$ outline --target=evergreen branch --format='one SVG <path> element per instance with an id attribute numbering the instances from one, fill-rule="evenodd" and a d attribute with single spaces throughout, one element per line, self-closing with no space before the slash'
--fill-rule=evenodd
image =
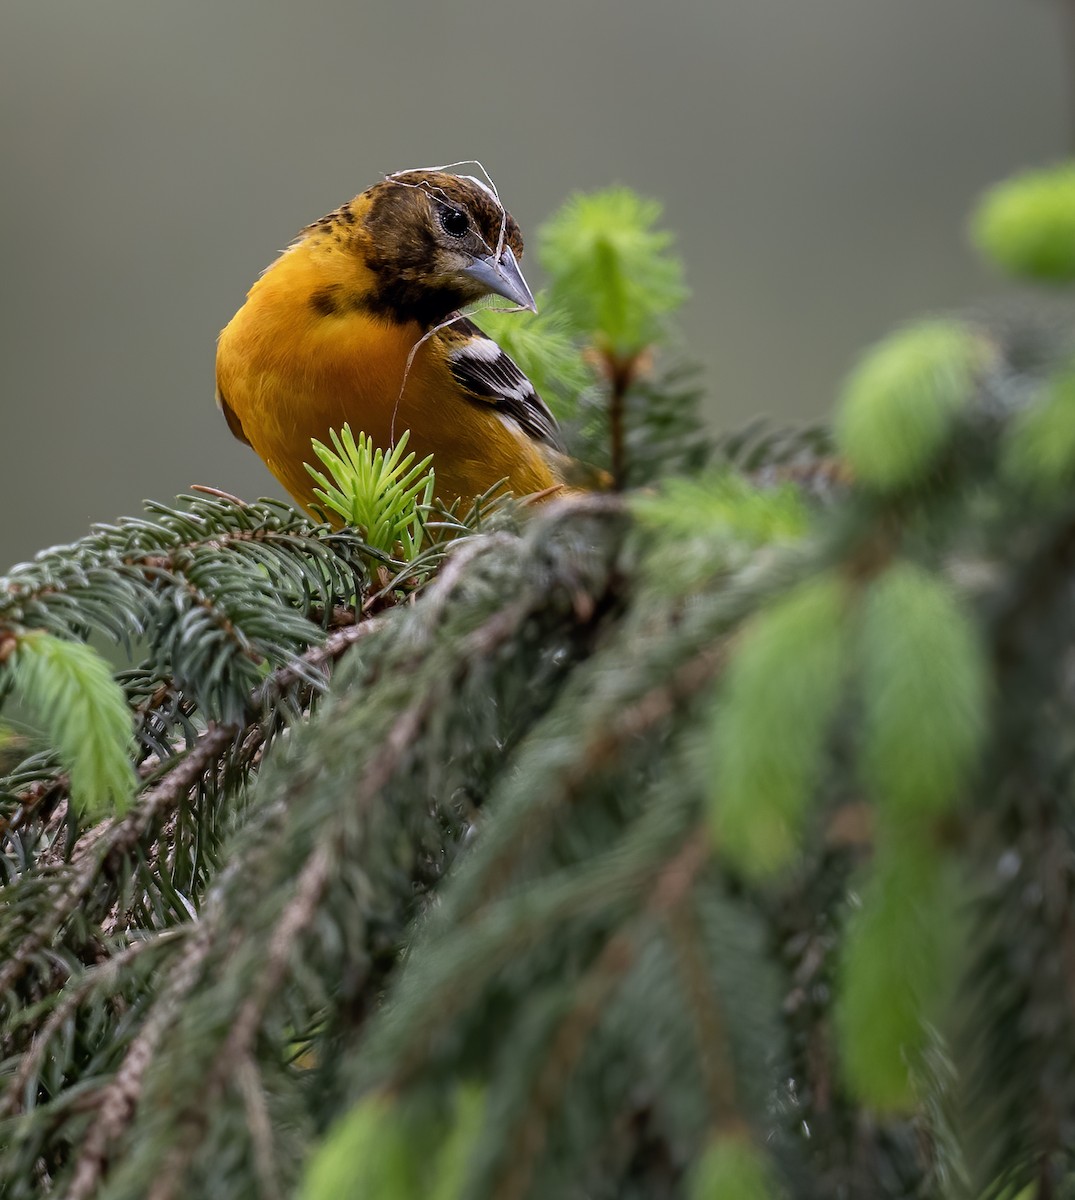
<path id="1" fill-rule="evenodd" d="M 281 504 L 240 505 L 228 500 L 185 499 L 183 510 L 149 505 L 155 520 L 127 521 L 115 527 L 101 526 L 78 544 L 50 551 L 17 571 L 0 586 L 0 617 L 9 627 L 14 620 L 64 638 L 82 639 L 93 628 L 130 650 L 135 640 L 149 638 L 150 662 L 123 681 L 132 689 L 153 676 L 169 689 L 160 695 L 161 706 L 172 700 L 162 716 L 149 696 L 141 696 L 139 738 L 153 750 L 173 720 L 187 721 L 194 703 L 204 717 L 231 722 L 241 716 L 245 693 L 257 683 L 263 660 L 276 667 L 321 637 L 311 618 L 328 617 L 341 599 L 362 591 L 364 545 L 352 535 L 310 525 L 306 518 Z"/>
<path id="2" fill-rule="evenodd" d="M 618 490 L 622 490 L 626 483 L 627 460 L 626 454 L 625 406 L 627 393 L 633 373 L 633 357 L 627 366 L 618 362 L 610 366 L 610 388 L 608 400 L 609 424 L 610 464 L 614 487 Z"/>
<path id="3" fill-rule="evenodd" d="M 661 204 L 640 197 L 625 188 L 611 188 L 597 194 L 575 196 L 541 231 L 542 261 L 551 275 L 550 295 L 557 308 L 568 314 L 578 329 L 590 335 L 601 348 L 608 348 L 618 355 L 634 353 L 665 338 L 668 315 L 678 307 L 685 295 L 680 261 L 670 252 L 671 234 L 653 229 L 660 215 Z"/>
<path id="4" fill-rule="evenodd" d="M 63 797 L 69 787 L 69 778 L 63 771 L 36 782 L 15 797 L 16 809 L 11 818 L 0 818 L 0 834 L 8 835 L 19 831 L 47 798 L 54 796 L 61 801 L 64 814 L 66 814 L 66 801 Z"/>
<path id="5" fill-rule="evenodd" d="M 141 1095 L 145 1074 L 155 1057 L 160 1043 L 173 1021 L 178 1007 L 197 982 L 203 962 L 209 950 L 209 938 L 203 930 L 191 936 L 186 951 L 172 969 L 167 983 L 128 1049 L 120 1066 L 110 1082 L 103 1087 L 97 1101 L 98 1114 L 87 1131 L 75 1161 L 72 1181 L 67 1193 L 67 1200 L 90 1200 L 102 1176 L 108 1156 L 108 1149 L 125 1129 Z"/>
<path id="6" fill-rule="evenodd" d="M 478 558 L 513 544 L 516 540 L 515 535 L 499 532 L 450 544 L 436 578 L 436 585 L 428 589 L 423 599 L 426 620 L 429 627 L 436 626 L 471 566 Z"/>
<path id="7" fill-rule="evenodd" d="M 196 1113 L 188 1112 L 180 1116 L 180 1132 L 168 1155 L 168 1171 L 159 1176 L 153 1187 L 152 1200 L 171 1200 L 183 1180 L 189 1159 L 195 1148 L 210 1104 L 220 1093 L 228 1080 L 237 1077 L 252 1060 L 252 1043 L 259 1030 L 266 1006 L 283 980 L 295 939 L 302 934 L 316 914 L 319 900 L 326 886 L 332 864 L 332 848 L 323 842 L 306 862 L 295 886 L 293 895 L 274 928 L 268 946 L 267 960 L 248 997 L 240 1009 L 220 1053 L 206 1079 L 201 1106 Z M 259 1173 L 265 1170 L 266 1157 L 271 1163 L 271 1150 L 266 1154 L 263 1116 L 256 1111 L 251 1127 L 260 1158 Z M 212 945 L 217 922 L 208 919 L 203 926 L 201 961 Z M 124 1094 L 131 1100 L 124 1116 L 129 1116 L 137 1099 L 137 1094 L 127 1085 Z M 240 1090 L 249 1106 L 251 1083 L 240 1080 Z M 113 1140 L 122 1127 L 112 1127 L 108 1132 L 108 1140 Z M 194 985 L 196 978 L 191 976 L 188 989 Z"/>
<path id="8" fill-rule="evenodd" d="M 537 945 L 570 922 L 603 916 L 612 921 L 622 907 L 632 910 L 660 875 L 675 847 L 682 844 L 684 803 L 650 810 L 608 850 L 588 861 L 584 870 L 562 870 L 555 878 L 544 877 L 488 904 L 464 926 L 448 928 L 440 912 L 436 930 L 426 929 L 424 941 L 427 951 L 403 981 L 397 995 L 397 1005 L 381 1032 L 381 1051 L 388 1063 L 384 1085 L 402 1089 L 412 1082 L 430 1057 L 437 1028 L 427 1020 L 434 1011 L 448 1019 L 464 1012 L 501 969 L 528 946 Z"/>
<path id="9" fill-rule="evenodd" d="M 81 619 L 90 614 L 95 625 L 118 642 L 126 633 L 136 634 L 146 627 L 142 615 L 158 587 L 209 553 L 239 566 L 243 549 L 261 544 L 289 553 L 301 545 L 311 554 L 312 563 L 328 567 L 334 557 L 343 566 L 351 555 L 337 553 L 361 546 L 353 536 L 310 525 L 309 520 L 279 501 L 245 505 L 219 500 L 201 501 L 188 498 L 186 510 L 152 503 L 146 507 L 158 520 L 129 519 L 116 526 L 97 525 L 92 534 L 71 546 L 50 549 L 0 582 L 0 619 L 9 624 L 44 625 L 61 634 L 68 626 L 53 628 L 49 605 L 57 606 L 56 616 L 62 621 L 64 612 L 77 612 Z M 123 623 L 129 613 L 135 620 Z M 98 594 L 103 602 L 93 603 Z"/>
<path id="10" fill-rule="evenodd" d="M 353 624 L 344 626 L 329 634 L 323 642 L 310 648 L 294 660 L 276 669 L 252 695 L 248 710 L 252 713 L 263 711 L 297 685 L 309 682 L 311 678 L 337 662 L 348 649 L 367 638 L 384 631 L 392 618 L 391 612 L 374 617 L 367 616 Z"/>
<path id="11" fill-rule="evenodd" d="M 243 983 L 247 998 L 230 1022 L 226 1037 L 208 1062 L 196 1094 L 176 1107 L 173 1139 L 167 1154 L 167 1180 L 156 1185 L 155 1200 L 169 1196 L 184 1174 L 193 1153 L 202 1142 L 205 1123 L 237 1064 L 248 1054 L 264 1021 L 267 1006 L 276 1001 L 294 960 L 295 940 L 320 913 L 319 902 L 337 860 L 339 835 L 336 824 L 322 822 L 316 829 L 299 883 L 265 935 L 265 943 L 254 974 Z M 465 635 L 462 654 L 455 656 L 450 677 L 438 678 L 439 687 L 417 689 L 411 704 L 396 716 L 356 782 L 348 788 L 347 814 L 352 818 L 367 819 L 443 699 L 443 689 L 464 678 L 473 665 L 487 663 L 499 646 L 517 639 L 519 625 L 537 605 L 547 605 L 547 592 L 528 589 L 529 600 L 498 609 Z M 440 633 L 441 617 L 454 609 L 445 599 L 463 582 L 464 574 L 460 569 L 442 572 L 429 587 L 415 616 L 421 618 L 407 640 L 407 656 L 422 655 L 424 645 Z M 518 547 L 517 539 L 489 538 L 475 539 L 482 544 L 473 551 L 462 545 L 448 560 L 462 555 L 473 564 L 508 545 Z M 348 639 L 355 637 L 353 629 L 340 632 Z M 404 678 L 396 674 L 391 683 Z M 223 928 L 214 937 L 224 936 Z"/>
<path id="12" fill-rule="evenodd" d="M 268 941 L 266 962 L 232 1025 L 222 1053 L 206 1084 L 211 1089 L 217 1089 L 250 1054 L 253 1042 L 261 1025 L 266 1007 L 284 979 L 295 940 L 304 932 L 317 913 L 319 902 L 326 888 L 333 865 L 333 851 L 329 845 L 321 843 L 307 861 L 294 885 L 294 894 L 276 924 Z M 373 795 L 368 784 L 359 794 L 368 804 Z M 402 724 L 398 727 L 405 732 L 414 732 Z"/>
<path id="13" fill-rule="evenodd" d="M 691 877 L 689 868 L 668 879 L 669 896 L 661 907 L 661 916 L 676 956 L 683 982 L 683 991 L 693 1018 L 698 1057 L 715 1126 L 721 1130 L 733 1130 L 742 1125 L 742 1109 L 720 1000 L 709 978 L 700 944 L 696 917 L 688 902 L 690 893 L 683 880 Z M 696 856 L 706 844 L 701 829 L 696 840 L 685 845 L 683 854 L 693 850 Z"/>
<path id="14" fill-rule="evenodd" d="M 82 839 L 77 856 L 71 860 L 68 879 L 57 889 L 52 905 L 0 967 L 0 995 L 10 995 L 14 985 L 28 967 L 38 951 L 49 944 L 57 932 L 86 897 L 101 872 L 113 856 L 123 856 L 131 851 L 152 821 L 179 804 L 207 770 L 217 761 L 234 739 L 235 727 L 211 727 L 195 748 L 182 757 L 163 780 L 147 792 L 125 817 L 100 826 L 91 837 Z"/>
<path id="15" fill-rule="evenodd" d="M 762 565 L 743 572 L 737 589 L 730 588 L 714 606 L 700 605 L 687 615 L 672 614 L 676 645 L 671 652 L 667 641 L 653 637 L 648 655 L 623 680 L 623 687 L 610 687 L 597 697 L 589 694 L 585 722 L 577 732 L 579 747 L 558 776 L 547 767 L 540 775 L 534 770 L 527 776 L 540 784 L 541 797 L 530 794 L 509 813 L 502 813 L 496 830 L 488 836 L 468 874 L 468 889 L 452 897 L 454 920 L 463 921 L 503 887 L 524 847 L 532 847 L 561 811 L 585 791 L 598 772 L 621 755 L 625 747 L 661 725 L 714 681 L 726 659 L 724 639 L 761 599 L 782 590 L 816 563 L 815 551 L 796 547 Z M 614 644 L 593 663 L 593 673 L 602 679 L 604 664 L 622 659 L 622 648 Z M 639 682 L 654 675 L 659 679 L 639 693 Z M 637 644 L 636 632 L 629 627 L 626 640 Z M 611 496 L 602 500 L 616 512 Z"/>
<path id="16" fill-rule="evenodd" d="M 173 1200 L 176 1191 L 183 1183 L 191 1158 L 198 1146 L 213 1103 L 217 1101 L 227 1083 L 250 1057 L 253 1043 L 264 1019 L 265 1009 L 283 981 L 295 943 L 318 913 L 318 904 L 327 885 L 333 861 L 333 850 L 327 841 L 320 842 L 306 861 L 294 887 L 292 896 L 270 934 L 265 962 L 256 978 L 204 1080 L 198 1097 L 191 1106 L 176 1113 L 177 1133 L 167 1155 L 167 1170 L 157 1176 L 150 1200 Z M 206 925 L 207 946 L 217 930 L 214 922 Z"/>
<path id="17" fill-rule="evenodd" d="M 588 1037 L 601 1018 L 605 1007 L 618 984 L 634 963 L 635 949 L 631 936 L 625 930 L 617 930 L 607 941 L 594 962 L 576 983 L 570 1009 L 565 1013 L 549 1049 L 544 1065 L 533 1085 L 533 1106 L 526 1112 L 523 1127 L 512 1130 L 506 1143 L 512 1150 L 511 1156 L 491 1190 L 491 1200 L 510 1200 L 528 1194 L 536 1162 L 542 1150 L 547 1122 L 559 1103 L 571 1071 L 583 1051 Z"/>
<path id="18" fill-rule="evenodd" d="M 167 765 L 165 775 L 150 789 L 144 793 L 125 818 L 103 824 L 79 841 L 78 854 L 67 869 L 70 877 L 57 896 L 46 919 L 39 922 L 0 967 L 0 995 L 6 994 L 28 967 L 39 950 L 46 946 L 87 895 L 106 866 L 131 853 L 150 826 L 178 808 L 203 778 L 214 769 L 232 745 L 243 744 L 245 761 L 250 761 L 263 742 L 265 732 L 258 719 L 245 728 L 239 724 L 210 725 L 194 746 Z M 299 682 L 308 680 L 311 671 L 322 670 L 357 642 L 383 629 L 387 619 L 370 619 L 338 631 L 294 661 L 279 668 L 262 683 L 249 698 L 248 712 L 257 714 Z M 145 766 L 147 773 L 157 765 L 148 762 Z"/>
<path id="19" fill-rule="evenodd" d="M 327 677 L 323 673 L 354 644 L 384 629 L 389 613 L 367 618 L 335 630 L 321 643 L 314 645 L 293 660 L 274 670 L 250 695 L 246 709 L 255 724 L 259 716 L 299 685 L 310 685 L 312 678 L 323 688 Z M 230 733 L 235 740 L 252 727 L 232 723 L 224 726 L 210 726 L 186 755 L 177 754 L 167 769 L 172 770 L 197 749 L 204 758 L 204 771 L 208 771 L 228 748 L 225 734 Z M 64 795 L 68 786 L 67 775 L 60 773 L 20 794 L 16 799 L 24 815 L 9 822 L 4 831 L 15 831 L 47 794 Z M 138 773 L 143 780 L 157 773 L 163 764 L 161 758 L 151 756 L 140 764 Z M 166 689 L 161 687 L 144 709 L 148 712 L 163 703 Z M 178 794 L 165 810 L 175 807 L 183 797 Z M 253 747 L 244 757 L 249 761 L 257 747 Z"/>
<path id="20" fill-rule="evenodd" d="M 995 810 L 980 855 L 987 862 L 1007 854 L 1015 870 L 991 873 L 982 906 L 980 942 L 970 974 L 973 1016 L 955 1048 L 965 1082 L 975 1182 L 983 1195 L 992 1197 L 1035 1184 L 1047 1194 L 1056 1194 L 1058 1166 L 1066 1144 L 1060 1116 L 1074 1100 L 1066 1081 L 1071 1078 L 1075 1024 L 1071 1018 L 1075 971 L 1075 932 L 1070 913 L 1073 891 L 1070 864 L 1073 843 L 1069 812 L 1071 750 L 1064 728 L 1071 721 L 1072 697 L 1065 661 L 1071 637 L 1070 596 L 1075 570 L 1075 524 L 1068 503 L 1047 522 L 1027 552 L 1016 552 L 1020 568 L 991 604 L 989 624 L 998 690 L 1005 698 L 987 768 Z M 1038 920 L 1029 928 L 1018 916 L 1030 888 L 1041 895 Z"/>
<path id="21" fill-rule="evenodd" d="M 234 1025 L 225 1052 L 232 1060 L 248 1050 L 262 1017 L 265 1006 L 281 982 L 293 942 L 316 913 L 317 900 L 323 890 L 332 862 L 328 845 L 321 845 L 305 866 L 296 885 L 296 895 L 290 907 L 285 910 L 269 942 L 266 966 Z M 427 692 L 395 720 L 380 753 L 357 783 L 352 804 L 360 811 L 369 807 L 390 782 L 440 697 Z M 469 659 L 483 659 L 514 634 L 528 607 L 522 603 L 499 611 L 467 636 L 460 667 Z M 444 571 L 430 589 L 427 601 L 428 628 L 433 628 L 438 614 L 461 578 L 462 566 L 456 572 Z M 474 558 L 480 553 L 490 553 L 496 542 L 485 538 L 470 556 L 458 551 L 456 558 Z"/>
<path id="22" fill-rule="evenodd" d="M 259 1186 L 264 1200 L 282 1200 L 282 1194 L 278 1185 L 279 1172 L 274 1150 L 274 1133 L 266 1102 L 261 1076 L 254 1058 L 248 1055 L 237 1067 L 236 1079 L 243 1102 L 254 1151 L 254 1163 Z"/>
<path id="23" fill-rule="evenodd" d="M 645 934 L 646 917 L 656 915 L 666 919 L 683 904 L 698 874 L 709 859 L 709 848 L 701 830 L 695 830 L 663 866 L 640 913 L 628 924 L 615 929 L 584 974 L 577 980 L 571 1005 L 562 1017 L 533 1088 L 534 1105 L 526 1114 L 524 1127 L 511 1132 L 504 1143 L 512 1148 L 511 1157 L 499 1179 L 493 1184 L 492 1200 L 510 1200 L 527 1194 L 550 1115 L 559 1105 L 571 1071 L 583 1051 L 591 1032 L 604 1015 L 605 1007 L 617 986 L 636 961 L 636 941 Z"/>
<path id="24" fill-rule="evenodd" d="M 1027 653 L 1044 616 L 1049 613 L 1061 594 L 1069 588 L 1075 569 L 1075 515 L 1057 521 L 1039 541 L 1026 561 L 1005 602 L 993 621 L 995 633 L 995 656 L 999 674 L 1008 675 L 1024 669 Z"/>
<path id="25" fill-rule="evenodd" d="M 16 1112 L 20 1105 L 22 1094 L 30 1080 L 36 1075 L 54 1037 L 93 991 L 99 988 L 106 988 L 120 977 L 127 966 L 146 951 L 170 942 L 182 935 L 182 931 L 173 928 L 161 930 L 150 937 L 142 937 L 116 952 L 104 962 L 90 967 L 77 979 L 70 983 L 54 1006 L 47 1021 L 35 1035 L 33 1043 L 24 1055 L 4 1092 L 0 1094 L 0 1117 Z"/>

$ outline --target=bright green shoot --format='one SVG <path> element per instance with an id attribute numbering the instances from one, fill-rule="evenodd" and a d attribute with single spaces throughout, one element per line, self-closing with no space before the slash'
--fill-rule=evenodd
<path id="1" fill-rule="evenodd" d="M 371 438 L 360 432 L 357 441 L 346 423 L 341 432 L 330 431 L 333 449 L 314 439 L 311 445 L 329 474 L 322 473 L 308 463 L 307 469 L 318 486 L 314 492 L 328 509 L 340 516 L 344 522 L 358 530 L 371 550 L 409 562 L 421 551 L 425 537 L 425 512 L 433 502 L 435 483 L 431 454 L 418 463 L 414 452 L 406 453 L 410 432 L 404 431 L 394 447 L 386 454 L 381 448 L 374 448 Z"/>

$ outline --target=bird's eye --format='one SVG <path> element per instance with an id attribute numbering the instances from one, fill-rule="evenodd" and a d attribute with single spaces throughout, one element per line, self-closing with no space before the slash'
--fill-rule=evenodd
<path id="1" fill-rule="evenodd" d="M 467 232 L 469 225 L 467 214 L 460 210 L 441 208 L 440 213 L 440 222 L 445 231 L 453 237 L 461 237 Z"/>

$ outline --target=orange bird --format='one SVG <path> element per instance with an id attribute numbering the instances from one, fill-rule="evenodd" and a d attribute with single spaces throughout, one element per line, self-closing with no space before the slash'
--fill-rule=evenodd
<path id="1" fill-rule="evenodd" d="M 500 348 L 457 310 L 490 293 L 534 311 L 534 299 L 517 263 L 524 249 L 519 228 L 491 188 L 474 178 L 430 169 L 393 174 L 305 229 L 252 286 L 243 305 L 220 335 L 216 361 L 217 401 L 234 435 L 251 446 L 291 495 L 307 509 L 314 500 L 313 483 L 303 464 L 312 460 L 311 439 L 325 441 L 346 422 L 387 450 L 406 429 L 419 459 L 432 452 L 439 499 L 467 503 L 502 480 L 519 496 L 558 487 L 566 463 L 557 423 L 525 375 Z"/>

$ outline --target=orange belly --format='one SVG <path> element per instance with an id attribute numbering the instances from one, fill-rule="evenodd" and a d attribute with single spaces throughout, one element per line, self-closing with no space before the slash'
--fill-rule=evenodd
<path id="1" fill-rule="evenodd" d="M 528 495 L 558 483 L 537 445 L 505 424 L 492 409 L 459 394 L 447 366 L 423 344 L 407 371 L 407 359 L 421 332 L 417 325 L 397 326 L 356 311 L 326 317 L 286 302 L 265 276 L 220 336 L 217 358 L 218 393 L 242 426 L 242 433 L 283 486 L 306 509 L 313 500 L 313 484 L 304 464 L 315 460 L 310 439 L 329 442 L 329 431 L 349 424 L 353 433 L 365 432 L 381 448 L 392 447 L 405 429 L 410 431 L 409 448 L 420 458 L 432 453 L 439 499 L 448 504 L 461 499 L 463 506 L 504 479 L 515 495 Z"/>

